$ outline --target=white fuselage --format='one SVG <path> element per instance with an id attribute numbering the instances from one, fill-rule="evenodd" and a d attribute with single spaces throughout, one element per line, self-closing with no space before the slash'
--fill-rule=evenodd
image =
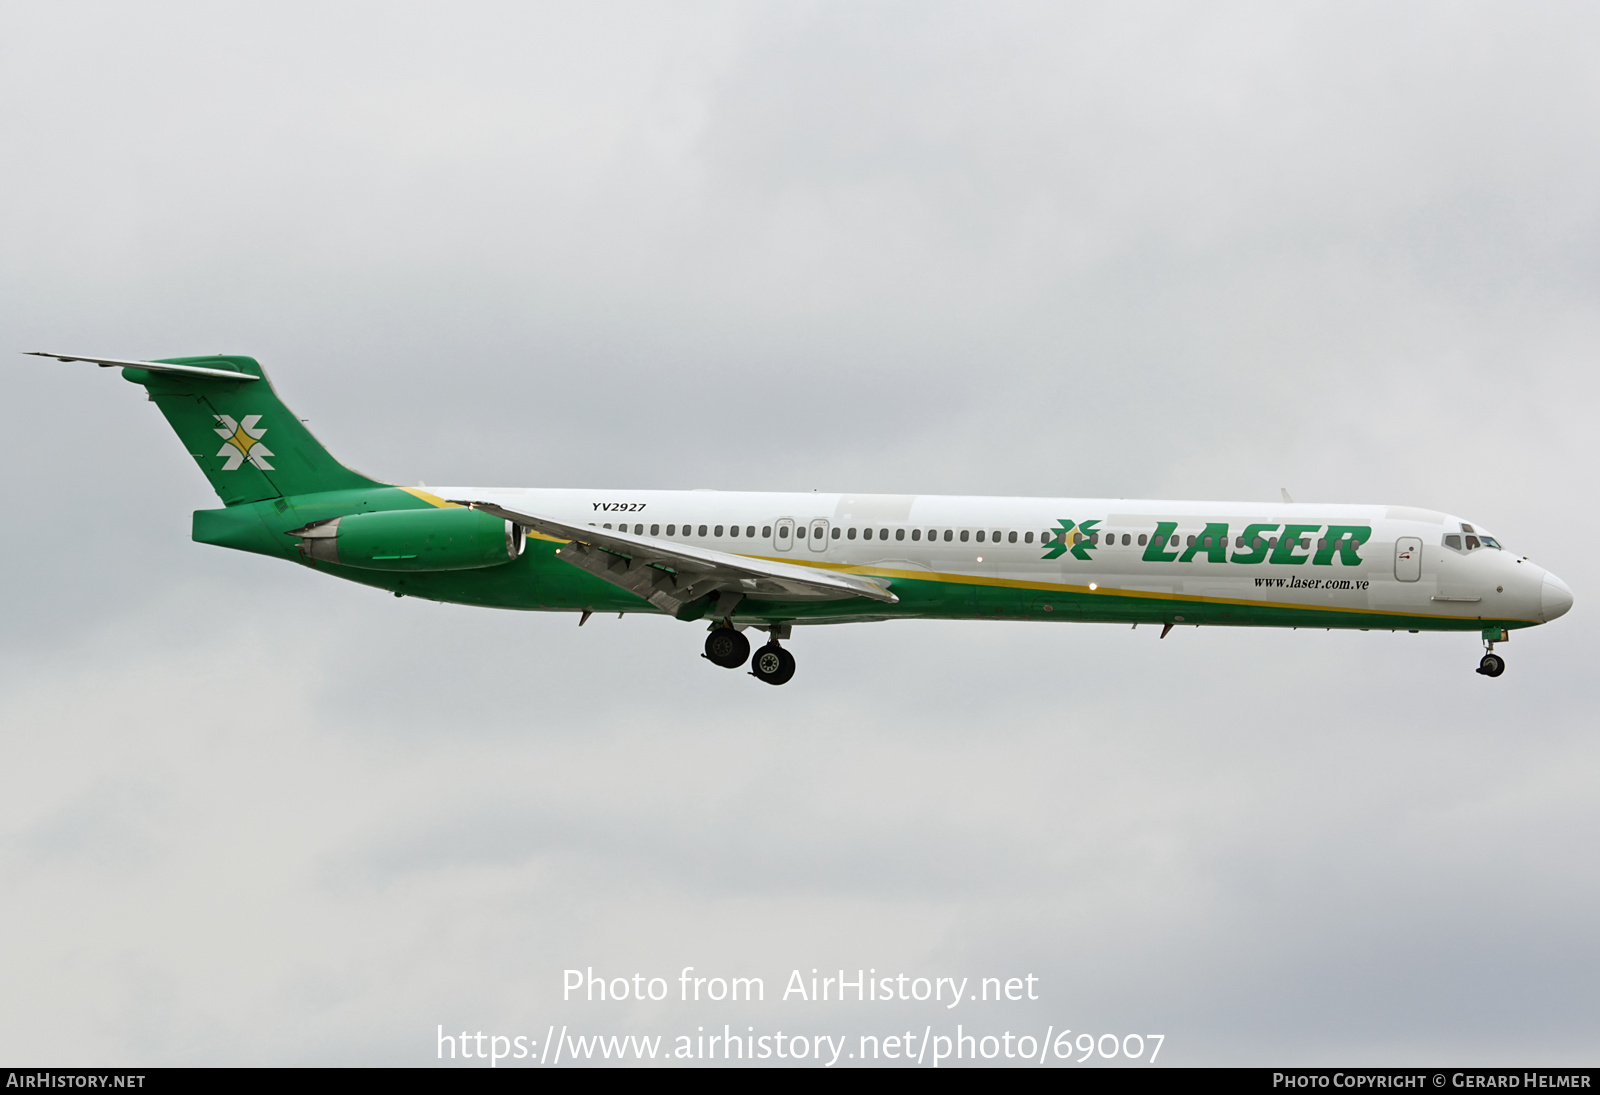
<path id="1" fill-rule="evenodd" d="M 1216 502 L 914 495 L 429 487 L 445 498 L 473 498 L 596 528 L 613 528 L 719 551 L 868 574 L 1147 595 L 1264 606 L 1291 606 L 1426 617 L 1463 622 L 1476 619 L 1541 623 L 1565 613 L 1573 601 L 1565 584 L 1525 557 L 1500 548 L 1480 526 L 1437 511 L 1380 505 Z"/>

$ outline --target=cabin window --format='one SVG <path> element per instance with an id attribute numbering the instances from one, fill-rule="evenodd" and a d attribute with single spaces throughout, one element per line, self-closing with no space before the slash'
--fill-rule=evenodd
<path id="1" fill-rule="evenodd" d="M 780 525 L 777 530 L 778 536 L 780 539 L 789 537 L 790 530 L 788 526 L 784 525 Z M 767 532 L 764 532 L 764 535 L 771 535 Z"/>
<path id="2" fill-rule="evenodd" d="M 666 535 L 670 537 L 676 535 L 676 528 L 675 524 L 670 524 L 666 526 Z"/>
<path id="3" fill-rule="evenodd" d="M 1100 544 L 1100 538 L 1101 534 L 1099 532 L 1095 532 L 1090 535 L 1090 543 L 1097 546 Z"/>
<path id="4" fill-rule="evenodd" d="M 906 531 L 903 527 L 895 530 L 895 539 L 898 541 L 902 541 L 905 539 Z"/>
<path id="5" fill-rule="evenodd" d="M 847 539 L 852 540 L 856 539 L 857 531 L 854 527 L 847 529 Z"/>
<path id="6" fill-rule="evenodd" d="M 915 542 L 921 540 L 922 533 L 920 529 L 913 529 L 911 532 L 911 539 Z"/>
<path id="7" fill-rule="evenodd" d="M 650 526 L 650 534 L 652 537 L 660 535 L 660 527 L 657 523 Z"/>
<path id="8" fill-rule="evenodd" d="M 763 538 L 768 538 L 772 536 L 772 526 L 763 526 L 761 534 Z M 787 529 L 780 529 L 780 533 L 786 533 Z"/>
<path id="9" fill-rule="evenodd" d="M 985 541 L 986 535 L 983 530 L 976 531 L 976 541 L 981 543 Z M 965 539 L 965 534 L 963 534 L 963 539 Z"/>
<path id="10" fill-rule="evenodd" d="M 961 530 L 959 537 L 961 542 L 967 542 L 969 539 L 969 532 L 966 530 Z"/>
<path id="11" fill-rule="evenodd" d="M 1299 543 L 1299 547 L 1303 550 L 1309 549 L 1311 542 L 1309 537 L 1301 537 Z"/>
<path id="12" fill-rule="evenodd" d="M 1318 539 L 1317 544 L 1318 550 L 1325 550 L 1327 543 L 1326 536 Z"/>
<path id="13" fill-rule="evenodd" d="M 604 523 L 603 527 L 606 529 L 612 529 L 612 524 L 608 522 L 609 523 Z"/>
<path id="14" fill-rule="evenodd" d="M 714 535 L 717 537 L 721 537 L 724 531 L 724 527 L 720 525 L 714 527 Z"/>
<path id="15" fill-rule="evenodd" d="M 831 534 L 832 538 L 836 540 L 841 538 L 841 531 L 839 527 L 834 527 Z"/>
<path id="16" fill-rule="evenodd" d="M 945 542 L 950 542 L 953 538 L 953 530 L 948 529 L 944 530 L 943 538 Z"/>
<path id="17" fill-rule="evenodd" d="M 1268 543 L 1269 548 L 1276 550 L 1278 543 L 1278 538 L 1275 536 L 1269 538 Z"/>
<path id="18" fill-rule="evenodd" d="M 708 531 L 706 525 L 700 525 L 698 529 L 698 535 L 701 537 L 706 537 Z"/>
<path id="19" fill-rule="evenodd" d="M 1194 534 L 1189 534 L 1187 538 L 1187 542 L 1186 546 L 1191 547 L 1195 545 L 1196 538 Z"/>
<path id="20" fill-rule="evenodd" d="M 1018 542 L 1018 534 L 1014 531 L 1008 533 L 1007 538 L 1008 542 L 1013 544 Z"/>
<path id="21" fill-rule="evenodd" d="M 1147 538 L 1146 534 L 1138 534 L 1137 543 L 1140 546 L 1145 546 L 1147 542 Z"/>

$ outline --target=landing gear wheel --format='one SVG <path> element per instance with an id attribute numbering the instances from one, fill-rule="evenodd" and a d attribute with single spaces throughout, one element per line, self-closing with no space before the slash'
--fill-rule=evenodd
<path id="1" fill-rule="evenodd" d="M 793 677 L 795 670 L 795 659 L 788 651 L 775 643 L 770 642 L 757 651 L 751 662 L 751 674 L 766 683 L 779 686 L 787 682 Z"/>
<path id="2" fill-rule="evenodd" d="M 743 633 L 731 627 L 718 627 L 710 632 L 705 643 L 704 656 L 714 664 L 724 668 L 736 669 L 745 664 L 750 654 L 750 643 Z"/>
<path id="3" fill-rule="evenodd" d="M 1505 670 L 1505 660 L 1495 653 L 1486 653 L 1481 660 L 1476 673 L 1490 677 L 1499 677 Z"/>

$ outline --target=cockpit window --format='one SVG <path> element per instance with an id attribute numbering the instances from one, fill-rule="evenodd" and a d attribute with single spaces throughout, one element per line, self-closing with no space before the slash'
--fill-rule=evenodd
<path id="1" fill-rule="evenodd" d="M 1446 534 L 1443 538 L 1444 546 L 1458 551 L 1461 550 L 1462 544 L 1460 535 L 1454 534 Z"/>
<path id="2" fill-rule="evenodd" d="M 1498 549 L 1502 549 L 1500 544 L 1493 538 L 1488 536 L 1482 536 L 1482 542 L 1485 547 Z"/>
<path id="3" fill-rule="evenodd" d="M 1475 550 L 1481 546 L 1478 536 L 1469 535 L 1465 537 L 1465 545 L 1468 551 Z"/>

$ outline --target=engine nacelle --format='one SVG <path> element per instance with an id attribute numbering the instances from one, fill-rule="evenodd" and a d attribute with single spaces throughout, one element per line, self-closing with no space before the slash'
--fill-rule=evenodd
<path id="1" fill-rule="evenodd" d="M 425 510 L 386 511 L 345 516 L 309 525 L 289 533 L 301 538 L 299 550 L 303 557 L 368 570 L 422 572 L 478 569 L 500 565 L 519 558 L 525 542 L 523 528 L 513 523 L 463 506 Z"/>

